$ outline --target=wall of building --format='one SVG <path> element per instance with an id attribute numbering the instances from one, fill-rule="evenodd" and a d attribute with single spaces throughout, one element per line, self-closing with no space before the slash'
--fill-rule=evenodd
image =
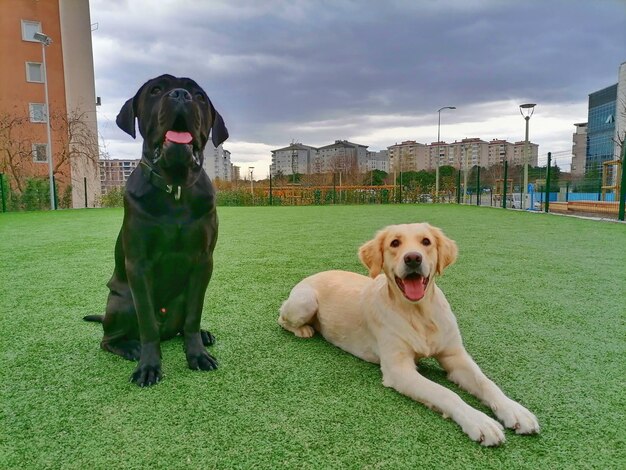
<path id="1" fill-rule="evenodd" d="M 615 125 L 614 142 L 621 142 L 623 146 L 626 136 L 626 61 L 620 65 L 618 72 L 618 80 L 616 96 L 616 108 Z M 614 148 L 614 155 L 613 159 L 616 160 L 621 158 L 621 150 L 620 146 L 616 144 Z"/>
<path id="2" fill-rule="evenodd" d="M 81 207 L 85 205 L 84 182 L 87 177 L 88 195 L 88 205 L 92 207 L 99 203 L 100 188 L 97 161 L 98 156 L 91 32 L 88 0 L 1 0 L 0 5 L 0 116 L 11 115 L 29 117 L 29 103 L 44 105 L 45 101 L 45 87 L 43 83 L 28 82 L 26 78 L 26 62 L 42 63 L 42 44 L 22 39 L 22 20 L 40 22 L 40 31 L 52 38 L 52 43 L 45 48 L 50 112 L 53 124 L 51 134 L 53 162 L 59 199 L 71 183 L 72 187 L 72 207 Z M 70 145 L 67 124 L 71 120 L 72 110 L 82 102 L 87 114 L 81 121 L 81 135 L 82 146 Z M 28 122 L 21 137 L 26 146 L 34 144 L 47 144 L 46 122 Z M 25 158 L 22 162 L 22 178 L 37 177 L 48 178 L 48 162 L 34 162 L 32 158 Z M 89 133 L 94 145 L 85 146 L 88 139 L 82 138 Z M 89 160 L 82 157 L 89 154 L 93 156 Z M 11 176 L 7 171 L 12 186 Z"/>
<path id="3" fill-rule="evenodd" d="M 585 173 L 585 162 L 587 142 L 587 123 L 578 123 L 580 124 L 575 124 L 576 130 L 573 136 L 572 154 L 571 171 L 572 175 L 581 176 Z"/>
<path id="4" fill-rule="evenodd" d="M 41 30 L 55 41 L 46 48 L 46 59 L 50 113 L 66 114 L 65 82 L 63 64 L 63 57 L 58 0 L 25 1 L 21 0 L 3 0 L 0 4 L 0 116 L 15 115 L 27 117 L 29 113 L 29 103 L 45 104 L 45 84 L 28 82 L 26 76 L 26 62 L 42 63 L 42 45 L 38 42 L 26 41 L 22 39 L 22 20 L 36 21 L 41 23 Z M 25 126 L 23 139 L 32 143 L 47 144 L 46 123 L 30 123 Z M 31 159 L 23 161 L 23 174 L 29 176 L 48 177 L 48 163 L 35 163 Z M 56 176 L 57 188 L 60 196 L 70 182 L 70 165 L 66 163 L 59 166 Z M 51 135 L 53 154 L 60 151 L 59 144 L 65 140 L 60 132 L 53 129 Z M 53 162 L 58 165 L 59 161 L 53 158 Z"/>
<path id="5" fill-rule="evenodd" d="M 66 102 L 66 109 L 70 116 L 79 117 L 84 124 L 82 131 L 89 135 L 70 143 L 72 153 L 71 170 L 72 197 L 73 207 L 83 207 L 85 203 L 85 182 L 87 187 L 87 199 L 89 207 L 96 205 L 100 198 L 100 187 L 98 183 L 98 160 L 99 152 L 96 110 L 95 82 L 89 4 L 87 0 L 59 0 L 61 36 L 63 40 L 63 55 Z"/>

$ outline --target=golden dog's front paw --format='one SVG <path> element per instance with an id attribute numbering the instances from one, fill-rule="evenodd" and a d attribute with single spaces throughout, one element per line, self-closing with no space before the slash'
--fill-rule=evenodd
<path id="1" fill-rule="evenodd" d="M 518 403 L 512 400 L 508 400 L 505 404 L 494 410 L 496 415 L 506 428 L 513 429 L 518 434 L 537 434 L 541 430 L 537 419 L 534 414 Z"/>
<path id="2" fill-rule="evenodd" d="M 461 426 L 462 430 L 473 440 L 484 446 L 496 446 L 505 442 L 505 437 L 502 425 L 482 412 L 470 408 L 468 411 L 464 412 L 462 417 L 457 421 Z"/>
<path id="3" fill-rule="evenodd" d="M 293 331 L 296 336 L 303 338 L 309 338 L 313 336 L 315 332 L 314 328 L 308 325 L 305 325 L 294 329 Z"/>

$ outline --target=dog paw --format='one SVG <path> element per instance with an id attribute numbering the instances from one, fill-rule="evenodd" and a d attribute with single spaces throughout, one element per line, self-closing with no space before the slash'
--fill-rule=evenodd
<path id="1" fill-rule="evenodd" d="M 484 446 L 497 446 L 505 442 L 505 436 L 503 430 L 503 426 L 498 422 L 480 411 L 472 409 L 471 411 L 465 413 L 462 419 L 458 421 L 463 431 L 473 440 Z"/>
<path id="2" fill-rule="evenodd" d="M 207 330 L 200 330 L 201 339 L 204 346 L 210 346 L 214 345 L 216 340 L 214 336 Z"/>
<path id="3" fill-rule="evenodd" d="M 510 399 L 508 402 L 494 410 L 496 415 L 506 428 L 513 429 L 518 434 L 537 434 L 541 430 L 537 419 L 534 414 L 518 403 Z"/>
<path id="4" fill-rule="evenodd" d="M 141 345 L 140 341 L 136 340 L 130 340 L 125 342 L 120 345 L 120 349 L 122 352 L 122 358 L 132 361 L 138 361 L 140 358 L 141 349 Z"/>
<path id="5" fill-rule="evenodd" d="M 313 336 L 315 332 L 314 328 L 308 325 L 303 325 L 305 326 L 298 327 L 293 329 L 293 333 L 298 337 L 305 338 L 309 338 Z"/>
<path id="6" fill-rule="evenodd" d="M 151 386 L 156 384 L 162 379 L 162 375 L 161 368 L 160 364 L 144 364 L 140 363 L 135 370 L 131 376 L 130 381 L 141 387 Z"/>
<path id="7" fill-rule="evenodd" d="M 199 370 L 208 371 L 217 369 L 218 363 L 216 359 L 206 351 L 202 351 L 201 353 L 192 355 L 190 354 L 187 355 L 187 360 L 189 368 L 193 370 Z"/>

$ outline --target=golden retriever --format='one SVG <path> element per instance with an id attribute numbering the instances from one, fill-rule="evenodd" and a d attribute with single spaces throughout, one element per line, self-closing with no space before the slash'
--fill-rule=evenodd
<path id="1" fill-rule="evenodd" d="M 317 330 L 329 342 L 366 361 L 380 364 L 383 377 L 383 384 L 452 418 L 471 439 L 485 446 L 499 445 L 505 441 L 502 424 L 468 405 L 454 392 L 418 374 L 416 361 L 424 357 L 435 357 L 447 372 L 450 380 L 477 397 L 493 410 L 496 417 L 508 428 L 514 429 L 518 434 L 539 433 L 539 422 L 530 411 L 508 397 L 489 379 L 485 376 L 464 348 L 455 317 L 444 295 L 435 283 L 436 277 L 455 261 L 457 254 L 456 243 L 444 235 L 442 231 L 426 223 L 389 226 L 378 232 L 374 239 L 360 247 L 359 256 L 372 278 L 346 271 L 327 271 L 310 276 L 297 284 L 281 307 L 278 322 L 284 328 L 303 338 L 311 337 Z"/>

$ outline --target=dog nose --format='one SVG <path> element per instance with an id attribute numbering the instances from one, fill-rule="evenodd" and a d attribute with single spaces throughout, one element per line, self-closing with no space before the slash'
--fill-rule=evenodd
<path id="1" fill-rule="evenodd" d="M 404 261 L 407 266 L 411 268 L 416 268 L 420 266 L 422 262 L 422 255 L 418 253 L 414 252 L 410 253 L 408 253 L 404 255 Z"/>
<path id="2" fill-rule="evenodd" d="M 181 88 L 176 88 L 168 93 L 168 96 L 173 99 L 179 101 L 183 102 L 186 101 L 191 101 L 192 98 L 190 93 L 186 90 Z"/>

